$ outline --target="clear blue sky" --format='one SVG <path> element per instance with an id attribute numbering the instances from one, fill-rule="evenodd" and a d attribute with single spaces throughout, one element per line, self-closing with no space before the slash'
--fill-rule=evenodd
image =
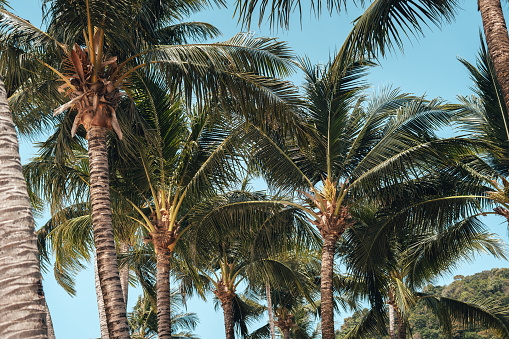
<path id="1" fill-rule="evenodd" d="M 381 67 L 374 68 L 368 78 L 374 90 L 384 86 L 400 87 L 402 91 L 431 98 L 438 97 L 454 102 L 457 95 L 470 95 L 472 83 L 465 69 L 457 60 L 458 55 L 473 63 L 479 47 L 479 32 L 481 21 L 476 1 L 460 1 L 463 8 L 458 11 L 455 22 L 438 29 L 434 27 L 424 31 L 424 37 L 411 43 L 406 40 L 404 53 L 399 52 L 380 61 Z M 330 16 L 324 12 L 318 21 L 307 7 L 303 7 L 302 27 L 297 16 L 293 16 L 290 31 L 277 30 L 272 32 L 266 27 L 251 26 L 251 31 L 258 35 L 273 36 L 286 41 L 297 53 L 308 56 L 314 63 L 326 63 L 331 55 L 340 47 L 351 27 L 351 22 L 361 12 L 352 5 L 346 13 Z M 80 339 L 99 337 L 99 330 L 94 282 L 93 270 L 87 270 L 79 275 L 77 282 L 77 297 L 71 298 L 56 283 L 51 273 L 44 276 L 44 288 L 58 339 Z M 198 313 L 201 321 L 196 333 L 205 339 L 224 338 L 222 311 L 214 312 L 213 304 L 191 301 L 188 305 L 188 311 Z M 233 16 L 234 8 L 206 11 L 194 16 L 189 20 L 203 21 L 216 25 L 223 33 L 223 38 L 218 40 L 225 40 L 241 30 Z M 453 275 L 438 283 L 449 283 L 455 274 L 468 275 L 480 271 L 497 267 L 508 267 L 507 262 L 502 262 L 487 256 L 482 256 L 472 262 L 461 265 Z M 10 0 L 15 13 L 37 25 L 41 23 L 41 7 L 40 0 Z M 499 218 L 486 218 L 485 222 L 507 242 L 507 225 Z M 33 153 L 29 140 L 22 140 L 21 152 L 24 163 Z M 140 291 L 132 289 L 129 298 L 131 308 Z M 299 73 L 291 78 L 297 85 L 302 81 Z M 340 328 L 342 316 L 337 316 L 336 328 Z"/>

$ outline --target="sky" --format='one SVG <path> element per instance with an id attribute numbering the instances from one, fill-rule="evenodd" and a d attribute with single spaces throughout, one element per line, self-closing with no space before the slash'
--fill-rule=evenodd
<path id="1" fill-rule="evenodd" d="M 456 58 L 461 57 L 474 64 L 480 43 L 479 31 L 482 27 L 480 14 L 477 10 L 477 1 L 460 1 L 460 6 L 454 22 L 438 28 L 424 29 L 422 38 L 404 42 L 404 52 L 398 51 L 379 61 L 380 65 L 371 70 L 367 78 L 372 87 L 367 91 L 374 92 L 386 87 L 400 88 L 402 92 L 411 93 L 431 99 L 439 97 L 450 102 L 456 102 L 457 95 L 471 95 L 473 82 L 469 78 L 467 71 Z M 351 28 L 351 23 L 362 11 L 351 4 L 346 12 L 330 16 L 324 12 L 318 19 L 304 5 L 301 23 L 297 14 L 292 16 L 289 30 L 272 30 L 265 24 L 260 27 L 256 25 L 251 26 L 250 31 L 259 36 L 271 36 L 287 42 L 297 54 L 309 57 L 312 62 L 324 64 L 338 50 Z M 76 287 L 77 293 L 75 297 L 68 296 L 64 290 L 57 285 L 52 273 L 45 274 L 43 283 L 57 338 L 70 338 L 77 339 L 96 338 L 100 336 L 94 285 L 93 264 L 90 269 L 79 274 Z M 224 338 L 224 329 L 222 311 L 214 311 L 213 304 L 194 300 L 187 304 L 189 312 L 196 312 L 200 318 L 200 323 L 195 333 L 206 339 Z M 209 10 L 193 15 L 188 21 L 201 21 L 213 24 L 223 32 L 222 36 L 211 41 L 219 41 L 226 40 L 241 30 L 234 15 L 234 6 L 229 8 Z M 483 255 L 470 262 L 460 264 L 456 270 L 446 277 L 436 282 L 440 284 L 450 283 L 454 275 L 469 275 L 480 271 L 498 267 L 509 267 L 508 263 Z M 41 0 L 11 0 L 10 4 L 17 15 L 30 21 L 38 27 L 41 23 Z M 496 233 L 507 242 L 507 224 L 499 218 L 489 217 L 484 220 L 492 232 Z M 23 164 L 34 154 L 31 140 L 22 139 L 20 149 Z M 130 289 L 128 308 L 132 308 L 141 289 Z M 302 74 L 296 73 L 290 79 L 299 86 L 302 80 Z M 336 316 L 336 329 L 342 325 L 342 317 L 350 313 L 344 313 Z M 48 215 L 36 220 L 40 224 L 46 223 Z M 504 1 L 504 11 L 507 12 L 507 5 Z"/>

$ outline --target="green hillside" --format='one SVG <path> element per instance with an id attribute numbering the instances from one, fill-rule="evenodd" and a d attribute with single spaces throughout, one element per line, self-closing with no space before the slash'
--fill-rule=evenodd
<path id="1" fill-rule="evenodd" d="M 509 307 L 509 269 L 505 268 L 500 269 L 496 268 L 489 271 L 484 271 L 471 276 L 463 276 L 459 275 L 454 277 L 454 281 L 450 284 L 445 286 L 436 286 L 430 285 L 426 287 L 426 292 L 471 302 L 495 303 L 503 307 Z M 412 328 L 413 339 L 431 339 L 443 337 L 440 329 L 438 320 L 419 302 L 410 314 L 410 321 Z M 497 338 L 480 328 L 465 329 L 457 325 L 453 334 L 453 338 L 478 339 Z M 367 310 L 355 312 L 351 317 L 345 319 L 340 331 L 336 331 L 336 338 L 339 339 L 343 338 L 349 330 L 359 322 L 362 316 Z M 385 337 L 379 336 L 379 338 L 387 338 Z"/>

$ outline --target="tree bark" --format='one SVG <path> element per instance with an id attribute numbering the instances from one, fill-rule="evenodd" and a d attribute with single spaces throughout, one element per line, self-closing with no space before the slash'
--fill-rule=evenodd
<path id="1" fill-rule="evenodd" d="M 478 6 L 481 13 L 483 23 L 483 27 L 489 53 L 490 57 L 492 61 L 496 76 L 502 91 L 503 96 L 507 111 L 509 114 L 509 37 L 501 5 L 500 0 L 478 0 Z"/>
<path id="2" fill-rule="evenodd" d="M 25 181 L 22 172 L 17 136 L 8 104 L 3 80 L 0 76 L 0 240 L 0 303 L 0 337 L 5 339 L 12 338 L 47 338 L 48 332 L 46 318 L 47 314 L 40 270 L 34 223 Z"/>
<path id="3" fill-rule="evenodd" d="M 406 324 L 400 312 L 398 310 L 397 312 L 397 317 L 398 335 L 398 339 L 406 339 Z"/>
<path id="4" fill-rule="evenodd" d="M 171 339 L 171 325 L 170 302 L 170 298 L 171 294 L 170 289 L 169 275 L 170 269 L 170 254 L 166 253 L 163 251 L 157 251 L 157 307 L 158 331 L 158 335 L 160 339 Z"/>
<path id="5" fill-rule="evenodd" d="M 395 339 L 395 310 L 393 305 L 391 304 L 389 304 L 389 333 L 390 339 Z"/>
<path id="6" fill-rule="evenodd" d="M 45 300 L 46 316 L 46 320 L 48 331 L 48 339 L 56 339 L 53 326 L 51 315 L 49 311 L 48 305 L 47 304 Z"/>
<path id="7" fill-rule="evenodd" d="M 322 339 L 335 339 L 334 328 L 334 319 L 333 296 L 333 270 L 335 249 L 337 240 L 336 237 L 325 237 L 323 247 L 321 267 L 321 323 Z"/>
<path id="8" fill-rule="evenodd" d="M 101 289 L 103 296 L 104 303 L 109 335 L 111 339 L 122 338 L 129 339 L 129 331 L 120 281 L 112 225 L 110 201 L 108 161 L 107 153 L 106 136 L 107 129 L 103 127 L 92 126 L 88 133 L 88 137 L 90 173 L 90 191 L 94 236 L 97 258 L 98 271 Z"/>
<path id="9" fill-rule="evenodd" d="M 125 266 L 119 269 L 120 281 L 124 300 L 125 306 L 125 310 L 127 311 L 128 294 L 129 284 L 129 267 L 130 266 L 126 265 Z M 130 247 L 130 244 L 128 243 L 121 242 L 119 248 L 120 253 L 124 253 L 129 251 Z"/>
<path id="10" fill-rule="evenodd" d="M 225 338 L 228 339 L 235 339 L 234 329 L 233 314 L 233 299 L 230 299 L 226 300 L 221 300 L 221 305 L 223 309 L 224 318 L 225 330 Z"/>
<path id="11" fill-rule="evenodd" d="M 270 285 L 267 281 L 266 286 L 266 296 L 267 302 L 268 308 L 267 306 L 269 321 L 269 325 L 271 337 L 271 339 L 275 339 L 275 327 L 273 313 L 271 297 L 271 292 Z"/>
<path id="12" fill-rule="evenodd" d="M 97 259 L 95 256 L 94 260 L 95 282 L 96 295 L 98 307 L 99 320 L 101 335 L 101 339 L 109 339 L 108 329 L 105 311 L 104 306 L 104 301 L 99 278 L 97 264 Z"/>

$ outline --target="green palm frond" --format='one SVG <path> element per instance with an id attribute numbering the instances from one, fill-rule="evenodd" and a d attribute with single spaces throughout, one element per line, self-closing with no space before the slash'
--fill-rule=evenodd
<path id="1" fill-rule="evenodd" d="M 434 313 L 438 315 L 446 315 L 444 316 L 439 316 L 439 319 L 450 319 L 470 328 L 477 326 L 485 327 L 499 338 L 509 338 L 509 319 L 507 310 L 488 303 L 480 303 L 466 302 L 448 298 L 441 296 L 435 296 L 422 293 L 418 293 L 417 296 L 424 301 L 425 305 Z M 450 321 L 440 322 L 445 334 L 451 336 L 452 325 Z"/>
<path id="2" fill-rule="evenodd" d="M 441 0 L 437 1 L 423 0 L 408 2 L 404 0 L 373 0 L 364 13 L 354 21 L 354 27 L 348 36 L 339 53 L 343 57 L 361 57 L 365 55 L 369 59 L 379 55 L 383 56 L 398 49 L 402 50 L 405 36 L 408 39 L 423 36 L 423 27 L 429 27 L 429 24 L 439 27 L 443 22 L 448 23 L 452 21 L 456 10 L 457 2 L 453 0 Z M 334 66 L 341 66 L 336 61 Z"/>

